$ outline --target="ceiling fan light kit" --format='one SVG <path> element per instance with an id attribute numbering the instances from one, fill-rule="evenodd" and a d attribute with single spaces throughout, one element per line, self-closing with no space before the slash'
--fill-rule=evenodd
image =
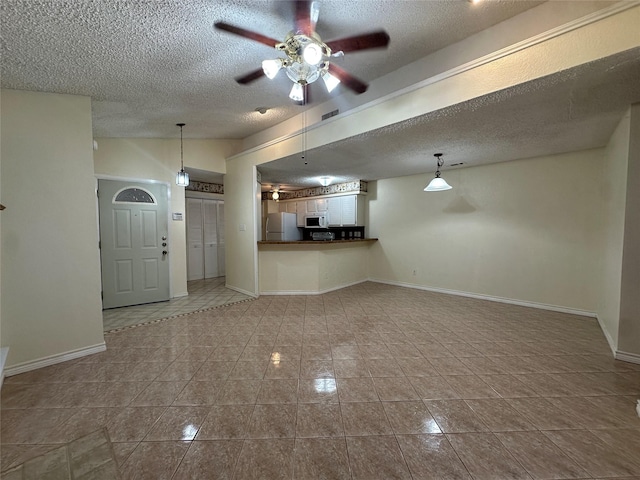
<path id="1" fill-rule="evenodd" d="M 262 68 L 236 78 L 237 83 L 247 84 L 265 76 L 270 79 L 274 79 L 280 70 L 284 69 L 288 77 L 294 84 L 288 97 L 297 102 L 307 103 L 305 87 L 322 77 L 327 91 L 332 92 L 340 82 L 357 94 L 363 93 L 369 88 L 367 84 L 328 60 L 332 57 L 342 56 L 346 52 L 377 48 L 387 48 L 389 41 L 389 35 L 383 31 L 377 31 L 327 42 L 323 42 L 315 29 L 319 13 L 318 2 L 311 2 L 307 0 L 296 0 L 294 4 L 295 25 L 293 31 L 289 32 L 282 42 L 252 31 L 222 22 L 215 22 L 214 27 L 273 47 L 286 55 L 286 58 L 267 59 L 262 62 Z"/>
<path id="2" fill-rule="evenodd" d="M 443 166 L 444 162 L 441 158 L 444 155 L 441 153 L 437 153 L 433 155 L 437 158 L 437 169 L 435 174 L 435 178 L 424 188 L 424 191 L 430 192 L 439 191 L 443 191 L 453 189 L 441 176 L 440 169 Z"/>

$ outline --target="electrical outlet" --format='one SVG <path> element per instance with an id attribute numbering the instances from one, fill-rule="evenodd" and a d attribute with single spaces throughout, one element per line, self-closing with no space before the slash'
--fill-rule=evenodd
<path id="1" fill-rule="evenodd" d="M 416 276 L 417 272 L 417 271 L 415 268 L 412 273 L 413 276 Z"/>

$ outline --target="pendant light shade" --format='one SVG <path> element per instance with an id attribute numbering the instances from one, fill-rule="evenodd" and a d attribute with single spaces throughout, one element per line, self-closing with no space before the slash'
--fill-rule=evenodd
<path id="1" fill-rule="evenodd" d="M 333 178 L 328 176 L 323 176 L 318 178 L 318 180 L 321 185 L 325 187 L 330 185 Z"/>
<path id="2" fill-rule="evenodd" d="M 189 174 L 184 170 L 183 159 L 183 127 L 186 125 L 183 123 L 175 124 L 180 127 L 181 154 L 181 167 L 180 171 L 176 174 L 176 185 L 185 187 L 189 185 Z"/>
<path id="3" fill-rule="evenodd" d="M 441 179 L 440 167 L 442 167 L 444 162 L 441 158 L 443 154 L 441 153 L 437 153 L 433 155 L 437 158 L 437 169 L 435 174 L 435 178 L 424 188 L 424 191 L 430 192 L 437 191 L 443 191 L 448 190 L 453 188 L 442 178 Z"/>

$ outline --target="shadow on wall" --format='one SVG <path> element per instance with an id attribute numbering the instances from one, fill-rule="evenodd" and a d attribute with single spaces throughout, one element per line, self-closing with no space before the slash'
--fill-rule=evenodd
<path id="1" fill-rule="evenodd" d="M 477 209 L 474 205 L 467 200 L 463 195 L 459 195 L 443 209 L 443 213 L 460 214 L 467 214 L 475 212 Z"/>

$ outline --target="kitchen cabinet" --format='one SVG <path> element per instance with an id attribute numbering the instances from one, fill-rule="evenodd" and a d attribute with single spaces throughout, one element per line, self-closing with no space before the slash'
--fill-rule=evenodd
<path id="1" fill-rule="evenodd" d="M 304 227 L 305 225 L 305 217 L 307 213 L 306 203 L 307 202 L 303 201 L 296 202 L 297 225 L 299 227 Z"/>
<path id="2" fill-rule="evenodd" d="M 335 197 L 323 198 L 303 198 L 296 201 L 281 201 L 277 203 L 278 212 L 283 213 L 296 213 L 297 227 L 304 227 L 305 223 L 305 216 L 312 215 L 327 215 L 329 222 L 329 226 L 364 226 L 364 199 L 358 195 L 344 195 Z"/>
<path id="3" fill-rule="evenodd" d="M 328 203 L 326 198 L 315 199 L 316 207 L 316 211 L 319 213 L 323 213 L 327 212 L 328 208 Z"/>
<path id="4" fill-rule="evenodd" d="M 329 226 L 360 226 L 364 225 L 364 200 L 356 195 L 345 195 L 345 196 L 326 198 L 327 205 L 327 209 L 329 220 Z"/>
<path id="5" fill-rule="evenodd" d="M 296 210 L 296 204 L 297 202 L 288 201 L 286 202 L 279 202 L 278 205 L 278 211 L 281 213 L 297 213 Z"/>
<path id="6" fill-rule="evenodd" d="M 327 212 L 327 199 L 307 199 L 306 202 L 306 210 L 307 214 L 317 214 L 315 213 L 321 214 Z"/>

